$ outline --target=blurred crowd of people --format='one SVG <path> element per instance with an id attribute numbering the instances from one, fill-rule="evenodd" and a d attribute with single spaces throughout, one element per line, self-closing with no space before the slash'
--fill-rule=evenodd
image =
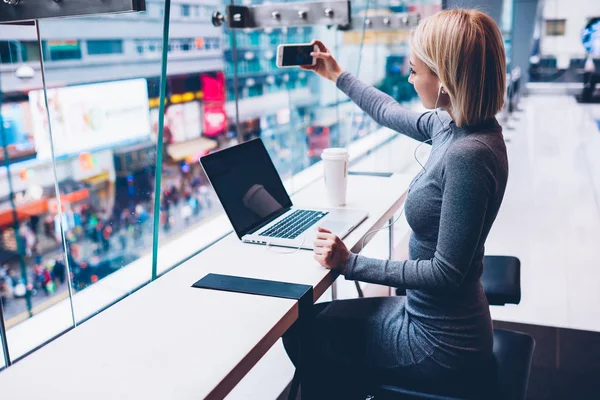
<path id="1" fill-rule="evenodd" d="M 36 256 L 35 266 L 28 272 L 29 276 L 26 280 L 14 269 L 5 264 L 0 269 L 0 297 L 4 303 L 16 298 L 24 298 L 28 291 L 34 296 L 39 293 L 43 293 L 48 296 L 52 295 L 60 285 L 66 284 L 67 274 L 66 266 L 61 257 L 57 257 L 49 261 L 45 264 L 42 264 L 41 256 Z"/>
<path id="2" fill-rule="evenodd" d="M 198 217 L 203 209 L 210 209 L 212 206 L 210 191 L 206 185 L 202 185 L 200 178 L 194 177 L 190 180 L 180 180 L 176 183 L 168 184 L 166 189 L 162 191 L 160 202 L 160 214 L 159 223 L 164 232 L 169 232 L 175 224 L 177 217 L 182 221 L 185 227 L 189 226 L 193 218 Z"/>
<path id="3" fill-rule="evenodd" d="M 133 242 L 134 246 L 129 252 L 135 253 L 151 245 L 153 208 L 151 201 L 141 201 L 119 210 L 115 209 L 111 212 L 86 204 L 71 208 L 63 214 L 63 226 L 69 257 L 71 276 L 94 259 L 109 257 L 109 254 L 122 254 L 128 252 L 128 246 Z M 43 220 L 43 230 L 39 229 L 40 217 L 32 218 L 20 225 L 18 236 L 27 266 L 27 279 L 23 278 L 18 259 L 0 268 L 0 295 L 5 302 L 15 298 L 25 297 L 28 290 L 32 296 L 40 294 L 51 295 L 68 280 L 58 216 L 46 216 Z M 166 185 L 161 194 L 160 205 L 159 225 L 164 233 L 171 233 L 175 230 L 180 230 L 203 218 L 206 211 L 212 207 L 211 191 L 198 177 L 187 180 L 181 179 Z"/>

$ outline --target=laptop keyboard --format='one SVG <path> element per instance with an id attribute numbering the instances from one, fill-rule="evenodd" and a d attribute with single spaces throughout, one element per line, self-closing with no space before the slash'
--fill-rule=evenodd
<path id="1" fill-rule="evenodd" d="M 271 227 L 259 235 L 260 236 L 280 238 L 293 239 L 297 237 L 319 220 L 326 216 L 329 213 L 320 211 L 302 210 L 296 210 L 288 216 Z"/>

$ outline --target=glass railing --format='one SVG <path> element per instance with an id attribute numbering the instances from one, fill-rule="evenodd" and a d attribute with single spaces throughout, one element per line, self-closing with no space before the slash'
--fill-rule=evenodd
<path id="1" fill-rule="evenodd" d="M 306 70 L 276 68 L 274 58 L 279 44 L 309 42 L 316 37 L 324 42 L 343 68 L 406 104 L 417 96 L 408 81 L 407 32 L 340 31 L 332 27 L 314 26 L 234 31 L 209 24 L 211 11 L 224 9 L 223 3 L 195 0 L 172 4 L 169 26 L 164 27 L 165 1 L 149 0 L 146 13 L 43 20 L 36 26 L 3 25 L 0 35 L 0 99 L 2 119 L 2 155 L 0 161 L 0 293 L 10 355 L 13 361 L 120 300 L 195 254 L 232 230 L 198 161 L 202 155 L 259 137 L 263 140 L 278 171 L 291 194 L 319 176 L 306 174 L 328 146 L 349 147 L 381 128 L 331 83 Z M 357 18 L 407 10 L 388 1 L 359 1 L 351 12 Z M 439 10 L 439 2 L 422 2 L 410 7 L 425 16 Z M 164 76 L 163 49 L 167 50 L 168 76 Z M 160 85 L 167 87 L 162 99 Z M 164 108 L 161 130 L 161 103 Z"/>
<path id="2" fill-rule="evenodd" d="M 35 26 L 3 26 L 0 43 L 4 36 L 18 38 L 7 43 L 18 60 L 3 61 L 0 67 L 2 88 L 2 142 L 3 154 L 1 180 L 3 214 L 0 218 L 2 266 L 2 300 L 9 350 L 13 361 L 62 332 L 75 326 L 152 279 L 151 263 L 146 265 L 137 286 L 123 287 L 98 283 L 152 251 L 154 187 L 158 145 L 156 113 L 162 64 L 160 54 L 162 47 L 164 2 L 150 2 L 147 13 L 42 20 Z M 188 112 L 200 114 L 200 103 L 196 102 L 196 109 Z M 81 39 L 82 32 L 95 40 Z M 35 318 L 45 323 L 32 325 Z M 20 45 L 20 39 L 26 39 L 27 46 Z M 201 138 L 200 128 L 194 135 Z"/>

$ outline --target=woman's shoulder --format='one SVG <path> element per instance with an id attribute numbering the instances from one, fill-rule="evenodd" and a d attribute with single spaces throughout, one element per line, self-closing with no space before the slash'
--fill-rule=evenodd
<path id="1" fill-rule="evenodd" d="M 483 132 L 479 133 L 471 133 L 452 142 L 449 147 L 445 157 L 446 165 L 455 168 L 475 168 L 479 166 L 486 165 L 494 169 L 503 169 L 507 168 L 507 160 L 506 147 L 501 132 Z"/>

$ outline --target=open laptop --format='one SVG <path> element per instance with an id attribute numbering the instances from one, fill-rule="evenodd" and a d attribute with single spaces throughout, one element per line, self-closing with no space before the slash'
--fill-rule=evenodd
<path id="1" fill-rule="evenodd" d="M 312 249 L 318 225 L 328 229 L 342 239 L 367 217 L 367 212 L 343 208 L 335 209 L 295 208 L 273 163 L 261 139 L 255 139 L 221 151 L 202 157 L 200 161 L 237 235 L 243 242 L 297 248 Z"/>

